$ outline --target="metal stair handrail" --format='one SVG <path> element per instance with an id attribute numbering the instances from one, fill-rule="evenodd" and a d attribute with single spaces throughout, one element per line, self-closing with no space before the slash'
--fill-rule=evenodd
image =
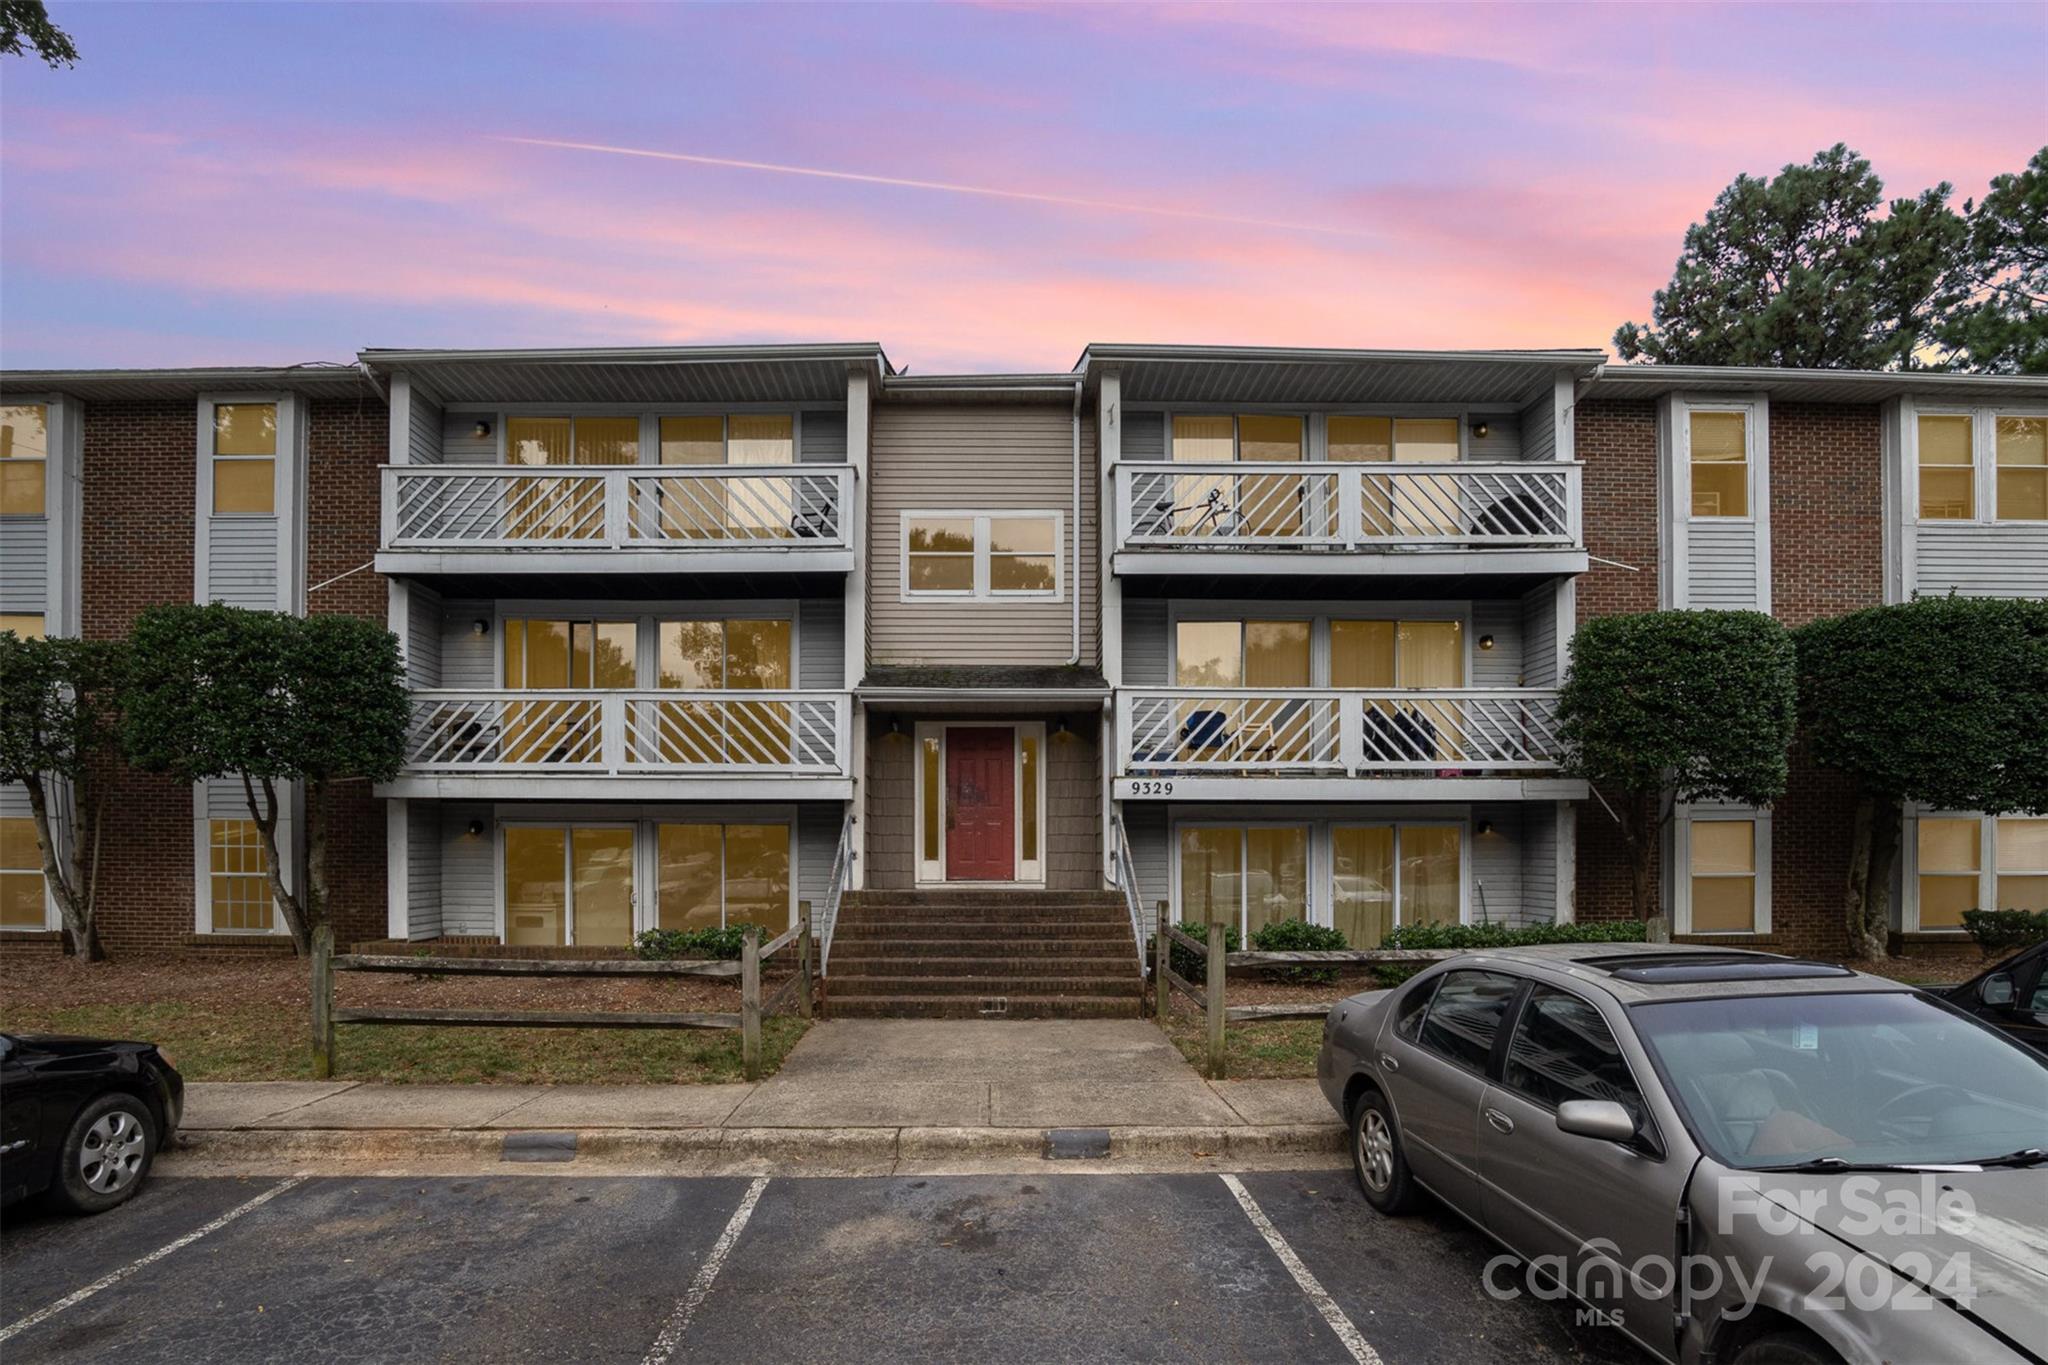
<path id="1" fill-rule="evenodd" d="M 819 970 L 821 976 L 828 974 L 830 951 L 838 920 L 841 900 L 854 856 L 852 840 L 853 814 L 850 810 L 843 816 L 842 827 L 824 903 L 823 929 L 819 939 Z"/>
<path id="2" fill-rule="evenodd" d="M 1120 812 L 1111 811 L 1112 858 L 1117 882 L 1122 892 L 1131 923 L 1134 949 L 1137 956 L 1141 978 L 1149 976 L 1149 966 L 1144 944 L 1142 898 L 1126 831 Z"/>

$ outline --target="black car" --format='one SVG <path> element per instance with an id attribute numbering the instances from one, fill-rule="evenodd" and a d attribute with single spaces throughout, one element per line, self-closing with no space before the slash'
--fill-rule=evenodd
<path id="1" fill-rule="evenodd" d="M 2026 1045 L 2048 1053 L 2048 941 L 2025 949 L 1993 966 L 1969 982 L 1932 992 Z"/>
<path id="2" fill-rule="evenodd" d="M 135 1194 L 159 1150 L 170 1140 L 181 1117 L 184 1082 L 168 1058 L 153 1044 L 57 1036 L 0 1035 L 0 1205 L 47 1191 L 55 1201 L 83 1213 L 101 1213 Z"/>

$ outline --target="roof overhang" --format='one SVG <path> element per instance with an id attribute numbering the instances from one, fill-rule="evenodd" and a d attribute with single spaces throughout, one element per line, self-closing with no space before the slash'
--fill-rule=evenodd
<path id="1" fill-rule="evenodd" d="M 887 401 L 935 404 L 975 404 L 1020 403 L 1072 404 L 1077 384 L 1084 382 L 1080 372 L 1036 374 L 973 374 L 893 375 L 883 378 L 882 394 Z"/>
<path id="2" fill-rule="evenodd" d="M 1123 402 L 1163 403 L 1358 404 L 1399 403 L 1524 404 L 1552 390 L 1558 378 L 1584 379 L 1596 373 L 1607 358 L 1600 350 L 1464 351 L 1367 350 L 1090 344 L 1076 365 L 1095 384 L 1105 369 L 1116 369 Z"/>
<path id="3" fill-rule="evenodd" d="M 1645 399 L 1675 392 L 1760 392 L 1785 401 L 1823 403 L 1873 404 L 1908 395 L 1924 395 L 1944 401 L 2048 401 L 2048 376 L 1979 374 L 1931 371 L 1873 371 L 1677 365 L 1607 365 L 1586 389 L 1595 397 Z"/>
<path id="4" fill-rule="evenodd" d="M 403 372 L 445 404 L 512 402 L 658 404 L 808 402 L 844 403 L 849 369 L 864 369 L 876 389 L 891 370 L 880 343 L 833 343 L 829 344 L 515 350 L 364 350 L 359 359 L 379 376 Z"/>
<path id="5" fill-rule="evenodd" d="M 379 387 L 354 363 L 271 367 L 208 367 L 173 369 L 23 370 L 0 372 L 0 394 L 11 396 L 59 394 L 90 402 L 153 401 L 194 401 L 203 393 L 291 392 L 320 397 L 347 397 L 379 393 Z"/>

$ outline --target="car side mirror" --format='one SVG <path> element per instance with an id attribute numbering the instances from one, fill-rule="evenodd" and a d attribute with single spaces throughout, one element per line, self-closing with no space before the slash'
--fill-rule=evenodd
<path id="1" fill-rule="evenodd" d="M 2015 983 L 2010 974 L 2001 972 L 1986 978 L 1978 988 L 1978 995 L 1983 1004 L 1994 1007 L 2005 1008 L 2011 1006 L 2015 998 Z"/>
<path id="2" fill-rule="evenodd" d="M 1560 1131 L 1578 1136 L 1620 1143 L 1629 1143 L 1636 1137 L 1637 1123 L 1626 1108 L 1618 1102 L 1598 1100 L 1568 1100 L 1559 1105 L 1555 1122 Z"/>

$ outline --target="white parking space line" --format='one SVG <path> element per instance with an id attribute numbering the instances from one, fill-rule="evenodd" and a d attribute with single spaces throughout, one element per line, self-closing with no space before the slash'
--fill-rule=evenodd
<path id="1" fill-rule="evenodd" d="M 1381 1359 L 1343 1311 L 1301 1260 L 1235 1175 L 1221 1173 L 1220 1178 L 1230 1190 L 1247 1216 L 1358 1365 L 1381 1365 Z"/>
<path id="2" fill-rule="evenodd" d="M 162 1247 L 0 1330 L 0 1343 L 82 1302 L 200 1239 L 222 1228 L 308 1179 L 305 1174 L 286 1179 L 262 1193 Z"/>
<path id="3" fill-rule="evenodd" d="M 643 1360 L 642 1365 L 665 1365 L 675 1352 L 695 1313 L 707 1298 L 724 1262 L 750 1219 L 756 1205 L 769 1183 L 769 1177 L 762 1176 L 754 1179 L 702 1266 L 664 1324 Z"/>

